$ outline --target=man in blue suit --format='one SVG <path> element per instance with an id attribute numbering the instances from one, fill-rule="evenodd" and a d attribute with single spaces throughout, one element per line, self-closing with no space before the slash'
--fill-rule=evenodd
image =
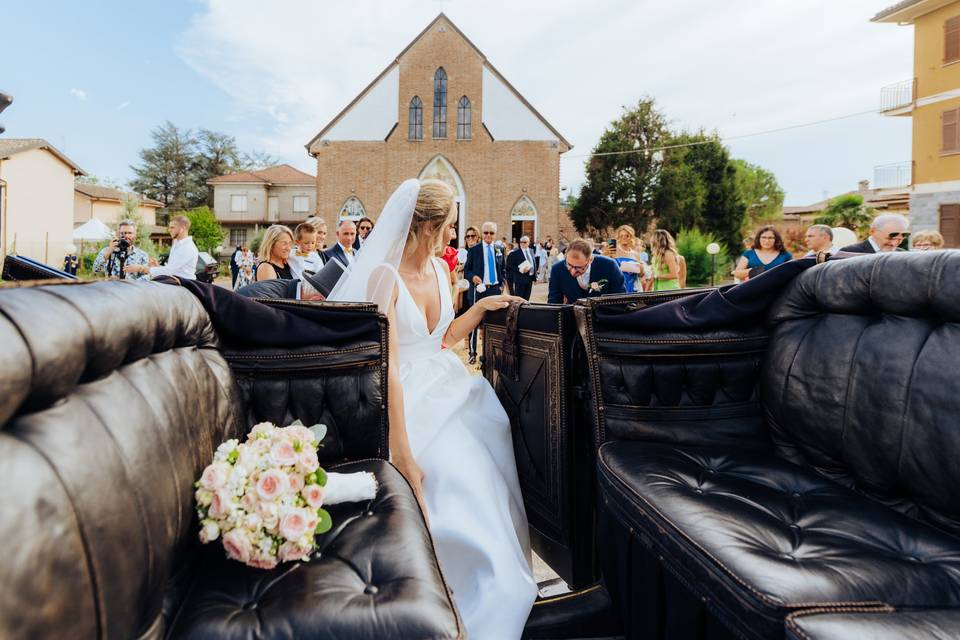
<path id="1" fill-rule="evenodd" d="M 464 268 L 464 278 L 475 286 L 475 298 L 473 303 L 488 296 L 502 294 L 505 275 L 504 254 L 503 249 L 495 244 L 497 224 L 487 221 L 482 226 L 482 240 L 468 250 L 467 258 Z M 468 343 L 469 347 L 469 364 L 475 364 L 477 357 L 477 341 L 478 329 L 474 329 L 470 334 Z"/>
<path id="2" fill-rule="evenodd" d="M 336 232 L 337 242 L 333 247 L 328 249 L 324 252 L 323 261 L 328 261 L 331 257 L 339 260 L 342 264 L 347 266 L 351 265 L 355 257 L 354 243 L 356 236 L 356 226 L 350 219 L 344 219 L 339 222 Z"/>
<path id="3" fill-rule="evenodd" d="M 594 254 L 591 241 L 576 239 L 568 245 L 565 255 L 565 260 L 555 264 L 551 271 L 547 302 L 553 304 L 572 303 L 581 298 L 611 294 L 625 293 L 624 277 L 615 261 L 604 256 Z"/>

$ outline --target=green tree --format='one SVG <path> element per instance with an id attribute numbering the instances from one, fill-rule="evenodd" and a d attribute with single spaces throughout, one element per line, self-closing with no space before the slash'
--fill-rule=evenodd
<path id="1" fill-rule="evenodd" d="M 628 109 L 604 131 L 587 164 L 586 181 L 571 212 L 571 220 L 579 232 L 584 233 L 629 223 L 638 229 L 646 229 L 648 218 L 653 215 L 663 158 L 658 153 L 643 151 L 661 146 L 669 135 L 665 117 L 657 110 L 653 99 L 648 98 L 639 101 L 634 108 Z"/>
<path id="2" fill-rule="evenodd" d="M 169 121 L 150 132 L 155 146 L 139 151 L 141 165 L 131 167 L 136 177 L 130 182 L 130 186 L 134 191 L 161 202 L 167 210 L 183 210 L 205 198 L 205 185 L 197 185 L 196 158 L 197 140 L 189 129 L 180 129 Z"/>
<path id="3" fill-rule="evenodd" d="M 192 202 L 193 205 L 205 204 L 213 207 L 213 188 L 207 185 L 207 180 L 239 170 L 241 162 L 241 158 L 235 138 L 229 135 L 205 129 L 200 129 L 197 134 L 196 156 L 193 167 L 195 172 L 194 181 L 199 185 L 203 185 L 204 199 L 202 203 Z"/>
<path id="4" fill-rule="evenodd" d="M 736 172 L 737 189 L 746 207 L 746 214 L 743 231 L 756 227 L 776 219 L 781 215 L 785 195 L 774 174 L 767 170 L 741 159 L 735 159 L 733 162 Z"/>
<path id="5" fill-rule="evenodd" d="M 238 169 L 244 171 L 249 171 L 263 169 L 278 164 L 278 159 L 265 152 L 253 150 L 249 153 L 245 152 L 239 155 Z"/>
<path id="6" fill-rule="evenodd" d="M 814 219 L 814 224 L 824 224 L 834 227 L 845 227 L 854 231 L 861 235 L 867 232 L 875 214 L 875 210 L 871 207 L 865 205 L 863 196 L 858 194 L 843 194 L 832 199 L 821 215 Z"/>
<path id="7" fill-rule="evenodd" d="M 731 261 L 725 247 L 711 234 L 702 232 L 696 228 L 681 230 L 677 235 L 676 241 L 678 252 L 684 256 L 687 266 L 687 285 L 706 285 L 711 283 L 711 270 L 714 274 L 714 283 L 725 281 L 731 269 Z M 720 244 L 720 251 L 714 259 L 707 251 L 707 245 L 713 242 Z"/>
<path id="8" fill-rule="evenodd" d="M 190 233 L 195 243 L 200 250 L 212 253 L 221 245 L 227 234 L 226 230 L 220 225 L 211 209 L 206 206 L 202 206 L 182 212 L 191 221 Z"/>

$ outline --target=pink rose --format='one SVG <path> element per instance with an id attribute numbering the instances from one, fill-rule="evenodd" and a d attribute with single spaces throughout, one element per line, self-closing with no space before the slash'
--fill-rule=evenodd
<path id="1" fill-rule="evenodd" d="M 289 484 L 291 491 L 295 493 L 300 491 L 304 486 L 304 480 L 302 475 L 298 474 L 292 474 L 288 476 Z"/>
<path id="2" fill-rule="evenodd" d="M 311 447 L 300 452 L 297 464 L 297 468 L 305 474 L 309 474 L 315 471 L 319 468 L 319 464 L 317 454 Z"/>
<path id="3" fill-rule="evenodd" d="M 270 458 L 273 463 L 280 466 L 292 465 L 296 464 L 298 457 L 293 445 L 290 441 L 285 439 L 277 442 L 270 448 Z"/>
<path id="4" fill-rule="evenodd" d="M 213 493 L 212 499 L 208 511 L 208 516 L 215 519 L 221 519 L 229 515 L 231 499 L 229 495 L 226 491 L 221 489 Z"/>
<path id="5" fill-rule="evenodd" d="M 268 570 L 276 567 L 279 561 L 273 557 L 269 556 L 267 557 L 263 557 L 253 558 L 248 561 L 247 564 L 256 568 Z"/>
<path id="6" fill-rule="evenodd" d="M 200 485 L 205 489 L 213 491 L 221 488 L 226 484 L 230 470 L 230 465 L 220 462 L 215 462 L 205 468 L 200 479 Z"/>
<path id="7" fill-rule="evenodd" d="M 279 556 L 280 560 L 285 562 L 290 561 L 294 561 L 307 560 L 309 555 L 312 550 L 312 546 L 306 546 L 293 542 L 288 541 L 282 544 L 279 549 Z"/>
<path id="8" fill-rule="evenodd" d="M 253 492 L 249 491 L 245 493 L 240 502 L 241 506 L 245 511 L 249 512 L 253 512 L 257 509 L 258 501 L 257 496 Z"/>
<path id="9" fill-rule="evenodd" d="M 314 534 L 319 523 L 319 518 L 315 510 L 309 509 L 305 511 L 307 511 L 307 529 L 310 534 Z"/>
<path id="10" fill-rule="evenodd" d="M 295 508 L 287 511 L 280 521 L 280 534 L 288 540 L 295 541 L 304 536 L 308 531 L 308 515 L 303 509 Z"/>
<path id="11" fill-rule="evenodd" d="M 252 550 L 252 546 L 248 536 L 242 529 L 232 529 L 223 536 L 222 543 L 227 554 L 231 559 L 246 563 L 250 560 Z"/>
<path id="12" fill-rule="evenodd" d="M 307 504 L 315 510 L 323 505 L 323 501 L 325 493 L 325 488 L 317 484 L 309 484 L 302 490 L 302 494 Z"/>
<path id="13" fill-rule="evenodd" d="M 285 493 L 289 486 L 287 475 L 281 471 L 275 469 L 271 469 L 261 474 L 257 483 L 257 491 L 260 497 L 265 500 L 273 500 Z"/>

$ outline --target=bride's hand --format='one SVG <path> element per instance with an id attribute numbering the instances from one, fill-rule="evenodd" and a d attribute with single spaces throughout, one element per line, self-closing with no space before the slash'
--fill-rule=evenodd
<path id="1" fill-rule="evenodd" d="M 493 296 L 489 296 L 477 301 L 476 305 L 481 307 L 485 311 L 491 311 L 506 308 L 511 302 L 515 301 L 523 303 L 528 301 L 521 297 L 510 295 L 497 295 Z"/>
<path id="2" fill-rule="evenodd" d="M 425 475 L 423 471 L 412 457 L 394 457 L 393 463 L 406 479 L 409 482 L 426 520 L 428 517 L 422 490 L 422 485 Z"/>

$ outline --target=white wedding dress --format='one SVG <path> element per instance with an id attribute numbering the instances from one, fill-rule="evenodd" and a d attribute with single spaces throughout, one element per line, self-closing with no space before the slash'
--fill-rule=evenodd
<path id="1" fill-rule="evenodd" d="M 501 640 L 519 638 L 538 591 L 531 571 L 528 526 L 518 482 L 509 420 L 492 387 L 482 376 L 470 374 L 456 354 L 442 347 L 441 340 L 454 316 L 449 287 L 439 285 L 448 279 L 443 262 L 433 259 L 441 303 L 441 315 L 432 332 L 428 329 L 425 317 L 399 278 L 395 317 L 406 427 L 413 455 L 425 473 L 423 490 L 432 534 L 443 574 L 452 591 L 470 639 Z"/>

